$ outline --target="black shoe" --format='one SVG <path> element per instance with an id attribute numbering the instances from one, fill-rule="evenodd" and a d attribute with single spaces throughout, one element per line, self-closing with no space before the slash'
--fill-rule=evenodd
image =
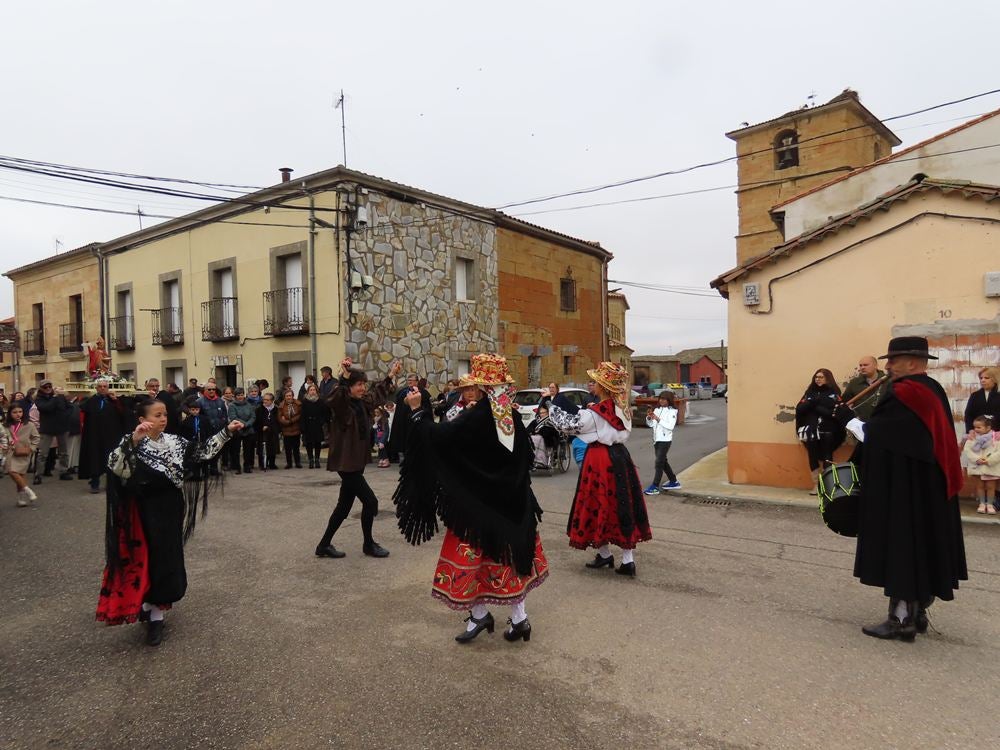
<path id="1" fill-rule="evenodd" d="M 363 552 L 365 555 L 377 558 L 384 558 L 389 556 L 389 551 L 379 545 L 378 543 L 373 541 L 369 544 L 365 544 L 363 547 Z"/>
<path id="2" fill-rule="evenodd" d="M 65 481 L 74 479 L 74 475 L 71 472 L 67 471 L 59 474 L 59 479 Z"/>
<path id="3" fill-rule="evenodd" d="M 616 574 L 632 577 L 636 577 L 636 567 L 634 562 L 627 563 L 623 563 L 615 569 Z"/>
<path id="4" fill-rule="evenodd" d="M 52 477 L 52 472 L 50 471 L 43 471 L 43 475 L 41 476 L 48 477 Z"/>
<path id="5" fill-rule="evenodd" d="M 247 474 L 252 474 L 253 472 L 253 468 L 251 467 L 247 467 L 242 471 Z"/>
<path id="6" fill-rule="evenodd" d="M 303 468 L 301 464 L 302 463 L 296 463 L 295 466 L 296 469 L 299 469 Z"/>
<path id="7" fill-rule="evenodd" d="M 240 475 L 243 473 L 241 469 L 237 468 L 233 470 L 235 475 Z"/>
<path id="8" fill-rule="evenodd" d="M 271 464 L 267 466 L 267 470 L 277 470 L 277 466 L 275 464 Z"/>
<path id="9" fill-rule="evenodd" d="M 346 557 L 346 553 L 338 550 L 331 544 L 323 546 L 318 546 L 315 551 L 315 555 L 318 557 L 324 557 L 337 559 Z"/>
<path id="10" fill-rule="evenodd" d="M 521 623 L 514 624 L 510 618 L 508 618 L 508 623 L 510 627 L 504 631 L 503 636 L 508 642 L 514 642 L 522 639 L 526 642 L 530 641 L 531 631 L 531 625 L 526 617 Z"/>
<path id="11" fill-rule="evenodd" d="M 605 567 L 614 568 L 614 556 L 612 555 L 605 557 L 598 553 L 595 557 L 593 561 L 585 564 L 585 567 L 593 569 L 597 569 Z"/>
<path id="12" fill-rule="evenodd" d="M 164 620 L 158 620 L 156 621 L 150 621 L 148 624 L 147 636 L 146 641 L 149 646 L 155 647 L 160 645 L 162 641 L 164 626 Z"/>
<path id="13" fill-rule="evenodd" d="M 150 618 L 150 611 L 143 609 L 141 609 L 137 620 L 141 623 L 145 622 L 149 622 Z"/>
<path id="14" fill-rule="evenodd" d="M 42 483 L 42 477 L 39 475 L 35 475 L 33 482 L 34 485 L 41 485 Z"/>
<path id="15" fill-rule="evenodd" d="M 898 639 L 907 642 L 914 642 L 916 633 L 915 617 L 916 611 L 916 602 L 907 604 L 907 614 L 901 622 L 894 613 L 898 601 L 891 598 L 889 608 L 890 613 L 885 621 L 877 625 L 867 626 L 862 627 L 863 634 L 880 639 Z"/>
<path id="16" fill-rule="evenodd" d="M 484 630 L 491 634 L 495 631 L 495 622 L 491 613 L 488 612 L 482 619 L 478 620 L 470 615 L 466 618 L 466 622 L 472 622 L 475 626 L 473 630 L 467 630 L 454 638 L 458 643 L 468 643 L 472 641 Z"/>
<path id="17" fill-rule="evenodd" d="M 929 619 L 927 611 L 930 606 L 935 601 L 935 597 L 931 597 L 929 601 L 918 605 L 914 621 L 917 634 L 924 634 L 927 632 L 929 625 Z"/>

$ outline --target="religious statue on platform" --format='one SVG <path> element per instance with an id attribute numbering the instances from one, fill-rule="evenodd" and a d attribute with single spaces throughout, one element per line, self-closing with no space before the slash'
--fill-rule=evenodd
<path id="1" fill-rule="evenodd" d="M 111 357 L 107 350 L 106 344 L 103 336 L 99 336 L 93 344 L 88 346 L 88 373 L 94 378 L 111 374 Z"/>

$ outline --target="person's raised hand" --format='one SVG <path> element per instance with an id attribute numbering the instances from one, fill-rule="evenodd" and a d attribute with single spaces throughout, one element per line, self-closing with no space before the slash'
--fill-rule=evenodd
<path id="1" fill-rule="evenodd" d="M 351 357 L 345 357 L 340 364 L 342 372 L 345 376 L 348 375 L 350 370 L 353 365 L 353 361 Z"/>
<path id="2" fill-rule="evenodd" d="M 551 396 L 551 393 L 548 387 L 541 389 L 541 398 L 547 398 Z"/>
<path id="3" fill-rule="evenodd" d="M 149 431 L 153 428 L 153 423 L 143 420 L 137 425 L 132 434 L 132 439 L 134 444 L 138 444 L 143 438 L 148 436 Z"/>
<path id="4" fill-rule="evenodd" d="M 389 373 L 389 377 L 396 378 L 402 369 L 402 364 L 400 360 L 397 359 L 393 361 L 390 367 Z"/>
<path id="5" fill-rule="evenodd" d="M 418 410 L 422 401 L 422 396 L 418 388 L 412 387 L 405 397 L 405 401 L 412 411 Z"/>

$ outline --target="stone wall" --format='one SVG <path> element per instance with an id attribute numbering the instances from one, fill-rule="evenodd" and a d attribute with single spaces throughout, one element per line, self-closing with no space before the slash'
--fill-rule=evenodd
<path id="1" fill-rule="evenodd" d="M 434 389 L 457 374 L 457 362 L 479 352 L 497 352 L 498 313 L 496 234 L 494 225 L 417 203 L 406 202 L 372 191 L 361 199 L 368 209 L 368 227 L 351 234 L 351 258 L 355 269 L 373 277 L 374 284 L 354 299 L 354 314 L 348 319 L 345 353 L 361 364 L 371 377 L 381 377 L 391 359 L 401 359 L 405 373 L 412 371 L 426 377 Z M 455 300 L 454 266 L 456 257 L 473 260 L 474 286 L 471 302 Z"/>

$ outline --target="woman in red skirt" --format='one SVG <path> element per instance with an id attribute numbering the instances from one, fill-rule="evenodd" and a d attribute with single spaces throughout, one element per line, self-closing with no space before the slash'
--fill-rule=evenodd
<path id="1" fill-rule="evenodd" d="M 461 399 L 446 412 L 446 423 L 434 424 L 429 412 L 420 410 L 420 392 L 409 393 L 406 400 L 414 411 L 399 486 L 394 496 L 401 531 L 413 545 L 430 539 L 437 530 L 437 515 L 447 528 L 433 579 L 431 595 L 455 610 L 470 610 L 466 630 L 456 637 L 457 643 L 469 643 L 484 630 L 492 634 L 496 626 L 488 605 L 508 605 L 513 608 L 504 636 L 507 641 L 530 640 L 531 628 L 525 609 L 526 594 L 544 581 L 549 571 L 536 528 L 541 511 L 530 487 L 531 447 L 522 423 L 512 408 L 513 390 L 505 359 L 496 355 L 477 355 L 471 359 L 472 372 L 461 380 Z"/>
<path id="2" fill-rule="evenodd" d="M 574 414 L 550 404 L 550 421 L 559 431 L 579 437 L 587 445 L 567 528 L 571 546 L 580 549 L 597 548 L 596 559 L 586 564 L 588 568 L 614 567 L 614 558 L 609 547 L 613 544 L 622 548 L 622 564 L 615 570 L 618 574 L 634 577 L 636 573 L 633 550 L 638 543 L 652 538 L 647 511 L 638 474 L 625 444 L 630 435 L 632 423 L 628 400 L 628 373 L 622 366 L 611 362 L 601 362 L 596 370 L 588 370 L 588 375 L 596 383 L 595 391 L 600 401 Z M 547 401 L 547 388 L 543 393 L 543 402 Z"/>

